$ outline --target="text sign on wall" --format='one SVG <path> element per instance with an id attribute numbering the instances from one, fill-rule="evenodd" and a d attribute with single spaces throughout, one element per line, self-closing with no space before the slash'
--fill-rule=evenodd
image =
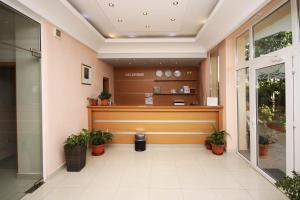
<path id="1" fill-rule="evenodd" d="M 144 77 L 144 73 L 125 73 L 125 77 Z"/>

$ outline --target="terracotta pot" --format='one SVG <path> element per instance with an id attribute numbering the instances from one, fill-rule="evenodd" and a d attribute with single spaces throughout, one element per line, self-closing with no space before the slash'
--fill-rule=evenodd
<path id="1" fill-rule="evenodd" d="M 103 144 L 101 145 L 92 145 L 92 155 L 97 156 L 98 156 L 104 153 L 105 149 L 105 145 Z"/>
<path id="2" fill-rule="evenodd" d="M 101 99 L 101 105 L 106 106 L 110 105 L 109 104 L 109 99 Z"/>
<path id="3" fill-rule="evenodd" d="M 98 104 L 98 99 L 91 99 L 89 100 L 90 106 L 97 106 Z"/>
<path id="4" fill-rule="evenodd" d="M 259 144 L 259 155 L 262 156 L 267 156 L 268 154 L 268 149 L 269 145 L 267 144 Z"/>
<path id="5" fill-rule="evenodd" d="M 208 150 L 212 150 L 212 146 L 211 143 L 205 143 L 206 149 Z"/>
<path id="6" fill-rule="evenodd" d="M 221 145 L 220 145 L 211 144 L 212 148 L 212 152 L 217 155 L 222 155 L 225 149 L 225 144 Z"/>

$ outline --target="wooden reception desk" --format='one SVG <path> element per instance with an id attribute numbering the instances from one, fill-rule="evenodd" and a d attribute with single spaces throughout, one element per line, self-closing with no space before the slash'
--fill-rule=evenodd
<path id="1" fill-rule="evenodd" d="M 134 142 L 134 134 L 142 129 L 146 136 L 148 144 L 203 144 L 207 134 L 213 132 L 214 127 L 222 129 L 222 107 L 192 106 L 89 106 L 88 111 L 89 129 L 102 130 L 108 130 L 114 134 L 114 137 L 112 143 L 125 144 L 129 144 Z"/>

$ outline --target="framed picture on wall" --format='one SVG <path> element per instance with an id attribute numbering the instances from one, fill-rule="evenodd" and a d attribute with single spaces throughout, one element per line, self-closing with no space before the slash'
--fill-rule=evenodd
<path id="1" fill-rule="evenodd" d="M 87 65 L 83 64 L 81 66 L 81 83 L 85 85 L 91 85 L 92 81 L 91 80 L 91 67 Z"/>

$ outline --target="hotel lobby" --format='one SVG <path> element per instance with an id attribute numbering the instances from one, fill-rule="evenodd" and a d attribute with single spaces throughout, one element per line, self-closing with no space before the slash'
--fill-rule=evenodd
<path id="1" fill-rule="evenodd" d="M 112 200 L 194 200 L 198 199 L 219 200 L 300 200 L 300 137 L 298 129 L 300 121 L 299 92 L 296 88 L 300 83 L 300 0 L 170 0 L 158 1 L 136 0 L 0 0 L 0 7 L 0 119 L 0 200 L 85 200 L 89 199 Z"/>

